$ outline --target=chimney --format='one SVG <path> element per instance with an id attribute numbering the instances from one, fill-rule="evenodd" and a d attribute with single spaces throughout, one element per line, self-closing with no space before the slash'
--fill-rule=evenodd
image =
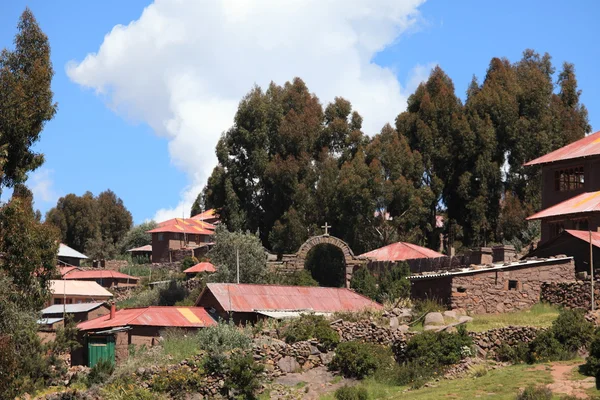
<path id="1" fill-rule="evenodd" d="M 499 245 L 501 246 L 496 246 L 492 248 L 493 254 L 493 262 L 500 263 L 505 263 L 515 261 L 517 260 L 517 255 L 514 246 L 510 245 Z"/>
<path id="2" fill-rule="evenodd" d="M 110 303 L 110 315 L 109 319 L 111 319 L 115 318 L 116 310 L 116 305 L 114 301 Z"/>
<path id="3" fill-rule="evenodd" d="M 475 248 L 471 250 L 469 259 L 471 264 L 478 265 L 482 265 L 491 264 L 493 261 L 492 253 L 492 249 L 488 247 L 478 247 L 480 248 Z"/>

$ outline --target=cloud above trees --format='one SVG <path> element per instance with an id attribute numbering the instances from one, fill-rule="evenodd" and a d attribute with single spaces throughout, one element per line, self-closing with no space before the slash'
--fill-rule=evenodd
<path id="1" fill-rule="evenodd" d="M 280 85 L 298 75 L 325 105 L 339 95 L 347 98 L 364 117 L 364 131 L 371 135 L 405 109 L 407 97 L 420 81 L 427 77 L 430 65 L 415 67 L 404 86 L 399 81 L 395 71 L 375 64 L 372 60 L 376 54 L 392 44 L 403 34 L 417 27 L 420 18 L 418 9 L 424 0 L 249 1 L 233 0 L 209 1 L 183 0 L 175 1 L 157 0 L 144 10 L 140 18 L 126 26 L 117 25 L 106 36 L 97 52 L 88 54 L 82 61 L 74 61 L 67 65 L 67 73 L 71 80 L 84 87 L 93 89 L 118 114 L 129 120 L 148 124 L 156 134 L 167 138 L 171 161 L 189 176 L 189 186 L 182 191 L 179 205 L 157 211 L 155 218 L 160 220 L 188 213 L 196 195 L 200 191 L 216 162 L 214 148 L 221 133 L 230 127 L 239 101 L 256 84 L 265 88 L 272 80 Z"/>

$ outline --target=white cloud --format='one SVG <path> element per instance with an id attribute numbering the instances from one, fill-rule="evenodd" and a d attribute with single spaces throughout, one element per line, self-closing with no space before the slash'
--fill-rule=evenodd
<path id="1" fill-rule="evenodd" d="M 41 168 L 31 173 L 26 183 L 32 192 L 34 197 L 34 201 L 39 205 L 39 203 L 51 204 L 56 202 L 59 196 L 58 195 L 54 188 L 54 181 L 53 179 L 54 171 L 50 169 Z"/>
<path id="2" fill-rule="evenodd" d="M 423 75 L 420 66 L 408 81 L 407 88 L 403 88 L 392 70 L 372 63 L 373 56 L 394 42 L 404 32 L 415 26 L 419 17 L 418 8 L 424 0 L 290 0 L 286 1 L 276 0 L 157 0 L 144 10 L 140 18 L 126 26 L 117 25 L 106 36 L 97 53 L 89 53 L 83 61 L 69 63 L 67 73 L 74 82 L 93 89 L 105 98 L 111 108 L 128 119 L 148 123 L 155 132 L 169 139 L 169 151 L 172 162 L 189 176 L 190 185 L 183 193 L 179 206 L 157 212 L 156 219 L 179 215 L 184 208 L 187 214 L 193 200 L 215 164 L 214 148 L 220 134 L 231 126 L 238 101 L 256 84 L 265 87 L 272 81 L 281 84 L 297 76 L 301 77 L 325 104 L 337 96 L 346 97 L 363 116 L 365 133 L 373 134 L 405 108 L 408 92 Z"/>

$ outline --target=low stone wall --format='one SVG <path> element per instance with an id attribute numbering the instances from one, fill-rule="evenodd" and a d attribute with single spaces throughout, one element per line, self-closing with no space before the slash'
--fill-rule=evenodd
<path id="1" fill-rule="evenodd" d="M 394 329 L 387 327 L 377 325 L 374 321 L 365 320 L 356 322 L 351 322 L 340 320 L 331 324 L 332 328 L 337 331 L 340 336 L 341 341 L 349 341 L 356 340 L 385 345 L 390 345 L 398 341 L 402 341 L 406 342 L 407 338 L 415 334 L 412 332 L 406 332 L 401 329 Z"/>
<path id="2" fill-rule="evenodd" d="M 473 343 L 476 347 L 478 353 L 477 355 L 481 357 L 493 358 L 503 342 L 510 346 L 515 346 L 521 343 L 528 343 L 534 340 L 538 333 L 544 329 L 540 328 L 523 326 L 510 326 L 508 327 L 498 328 L 480 332 L 468 332 L 469 336 L 473 339 Z"/>
<path id="3" fill-rule="evenodd" d="M 557 305 L 561 305 L 567 308 L 591 309 L 591 281 L 587 281 L 576 281 L 562 282 L 544 283 L 541 287 L 541 301 Z M 595 301 L 597 310 L 600 306 L 600 283 L 597 279 L 595 282 Z"/>

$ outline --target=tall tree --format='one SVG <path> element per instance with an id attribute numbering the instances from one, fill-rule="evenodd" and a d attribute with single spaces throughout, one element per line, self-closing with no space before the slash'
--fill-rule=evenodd
<path id="1" fill-rule="evenodd" d="M 42 32 L 30 10 L 26 9 L 23 13 L 17 26 L 18 32 L 14 39 L 15 50 L 4 49 L 0 54 L 0 161 L 0 194 L 3 187 L 11 187 L 26 180 L 28 172 L 37 169 L 44 161 L 43 154 L 34 152 L 31 147 L 38 140 L 46 122 L 52 119 L 55 114 L 57 106 L 53 101 L 53 94 L 51 90 L 51 81 L 54 73 L 50 59 L 50 48 L 47 36 Z"/>

